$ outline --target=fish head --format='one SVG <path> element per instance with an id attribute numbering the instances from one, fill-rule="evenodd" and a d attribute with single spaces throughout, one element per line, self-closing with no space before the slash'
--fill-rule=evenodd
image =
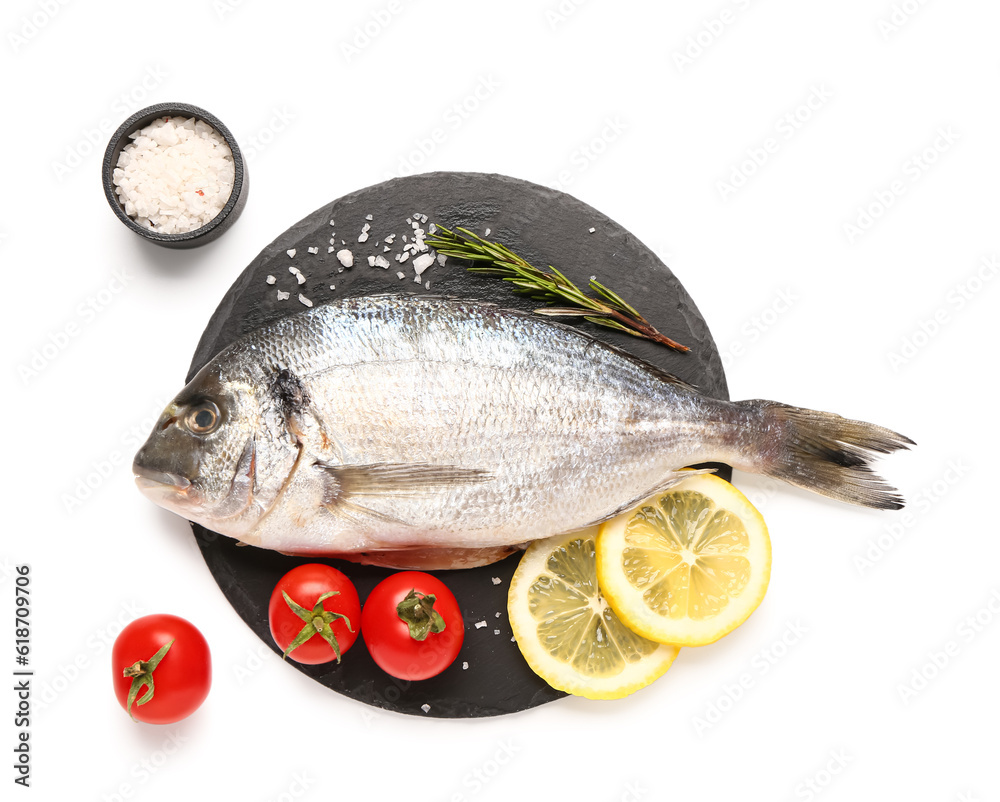
<path id="1" fill-rule="evenodd" d="M 250 384 L 224 377 L 210 362 L 172 401 L 161 414 L 147 440 L 134 457 L 133 472 L 139 490 L 157 505 L 213 528 L 222 520 L 240 515 L 252 502 L 256 478 L 256 429 L 260 407 Z"/>

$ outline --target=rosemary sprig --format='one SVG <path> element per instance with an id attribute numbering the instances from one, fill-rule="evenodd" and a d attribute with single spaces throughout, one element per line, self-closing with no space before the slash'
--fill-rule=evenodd
<path id="1" fill-rule="evenodd" d="M 425 243 L 439 253 L 473 262 L 468 271 L 499 277 L 511 283 L 515 291 L 551 306 L 534 310 L 538 314 L 552 316 L 579 316 L 593 323 L 666 345 L 678 351 L 686 352 L 690 349 L 665 336 L 656 329 L 635 309 L 614 292 L 593 278 L 589 282 L 589 287 L 598 297 L 587 295 L 555 267 L 549 266 L 550 274 L 539 270 L 501 243 L 489 241 L 462 227 L 458 227 L 453 231 L 436 223 L 434 233 L 425 238 Z M 569 306 L 554 305 L 568 302 Z"/>

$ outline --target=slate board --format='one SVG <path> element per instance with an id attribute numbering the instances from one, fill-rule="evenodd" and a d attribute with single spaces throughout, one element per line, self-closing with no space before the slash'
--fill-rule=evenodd
<path id="1" fill-rule="evenodd" d="M 554 265 L 582 288 L 593 275 L 639 309 L 658 330 L 693 349 L 687 354 L 584 322 L 578 327 L 699 387 L 709 396 L 729 398 L 721 360 L 706 324 L 686 291 L 665 265 L 635 237 L 600 212 L 562 192 L 504 176 L 469 173 L 433 173 L 391 180 L 343 197 L 309 215 L 266 247 L 229 289 L 206 328 L 193 359 L 188 380 L 222 348 L 266 322 L 307 310 L 297 299 L 301 291 L 315 304 L 352 296 L 393 291 L 441 295 L 486 301 L 529 311 L 537 307 L 497 279 L 470 273 L 457 261 L 431 265 L 421 276 L 431 287 L 415 284 L 412 260 L 401 264 L 392 257 L 402 250 L 402 234 L 413 234 L 407 219 L 418 213 L 450 228 L 462 226 L 501 242 L 536 266 Z M 464 613 L 465 641 L 456 662 L 438 677 L 418 682 L 403 682 L 390 677 L 375 665 L 360 637 L 341 663 L 311 666 L 287 663 L 337 692 L 370 705 L 409 714 L 436 717 L 482 717 L 521 711 L 562 697 L 529 669 L 513 641 L 506 611 L 506 593 L 520 555 L 515 555 L 497 564 L 480 568 L 436 573 L 454 592 Z M 323 560 L 288 557 L 252 546 L 238 547 L 235 541 L 193 524 L 199 546 L 214 578 L 239 615 L 275 653 L 280 654 L 269 633 L 267 611 L 270 593 L 280 577 L 296 565 Z M 362 600 L 390 570 L 328 560 L 353 580 Z M 336 232 L 336 249 L 349 248 L 355 256 L 355 266 L 346 270 L 329 250 L 332 233 Z M 388 270 L 368 265 L 367 255 L 383 255 L 392 262 Z M 357 241 L 370 213 L 371 232 L 366 244 Z M 287 269 L 295 265 L 308 279 L 301 286 Z M 383 238 L 396 233 L 390 252 L 383 253 Z M 287 300 L 277 300 L 278 289 L 291 293 Z M 268 274 L 276 278 L 274 286 L 266 283 Z"/>

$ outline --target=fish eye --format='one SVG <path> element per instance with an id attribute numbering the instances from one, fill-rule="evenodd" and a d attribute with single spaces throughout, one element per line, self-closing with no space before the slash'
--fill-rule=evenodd
<path id="1" fill-rule="evenodd" d="M 196 434 L 207 434 L 215 429 L 219 420 L 219 411 L 216 405 L 210 401 L 206 401 L 191 409 L 187 415 L 185 421 L 188 429 Z"/>

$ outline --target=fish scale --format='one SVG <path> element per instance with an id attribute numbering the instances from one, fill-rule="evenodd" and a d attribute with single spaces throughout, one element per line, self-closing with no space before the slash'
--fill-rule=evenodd
<path id="1" fill-rule="evenodd" d="M 394 295 L 347 299 L 288 316 L 250 333 L 212 358 L 169 406 L 134 461 L 138 484 L 155 501 L 218 532 L 257 546 L 295 553 L 330 554 L 380 564 L 445 567 L 490 561 L 531 540 L 581 528 L 606 518 L 683 479 L 679 469 L 698 462 L 717 461 L 777 477 L 844 500 L 874 506 L 899 506 L 898 498 L 867 468 L 868 457 L 906 446 L 908 439 L 880 427 L 772 402 L 730 402 L 709 398 L 648 364 L 576 330 L 541 317 L 469 301 Z M 192 415 L 205 408 L 218 413 L 210 431 L 198 431 Z"/>

